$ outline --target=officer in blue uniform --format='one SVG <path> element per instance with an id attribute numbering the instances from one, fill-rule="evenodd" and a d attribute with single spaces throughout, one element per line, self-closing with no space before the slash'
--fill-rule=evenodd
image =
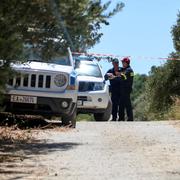
<path id="1" fill-rule="evenodd" d="M 133 121 L 133 113 L 131 101 L 130 95 L 132 91 L 132 89 L 134 73 L 131 67 L 130 66 L 130 60 L 127 56 L 126 58 L 123 58 L 122 61 L 123 68 L 121 70 L 121 77 L 123 77 L 121 82 L 120 91 L 119 108 L 119 121 L 124 121 L 125 119 L 125 111 L 127 114 L 127 121 Z"/>
<path id="2" fill-rule="evenodd" d="M 123 68 L 119 67 L 119 60 L 115 58 L 116 59 L 112 59 L 112 62 L 113 68 L 108 70 L 106 74 L 105 75 L 105 80 L 109 80 L 110 82 L 110 88 L 112 104 L 112 121 L 116 121 L 117 119 L 117 115 L 119 110 L 119 106 L 121 93 L 121 83 L 122 79 L 120 75 L 122 71 L 122 69 Z"/>

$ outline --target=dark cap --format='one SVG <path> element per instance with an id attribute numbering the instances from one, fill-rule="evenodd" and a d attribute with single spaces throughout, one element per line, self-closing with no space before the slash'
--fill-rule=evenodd
<path id="1" fill-rule="evenodd" d="M 112 62 L 119 63 L 119 60 L 117 58 L 113 58 L 112 61 Z"/>

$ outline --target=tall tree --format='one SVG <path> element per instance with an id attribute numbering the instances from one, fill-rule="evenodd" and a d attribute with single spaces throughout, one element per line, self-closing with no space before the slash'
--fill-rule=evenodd
<path id="1" fill-rule="evenodd" d="M 124 5 L 123 3 L 118 3 L 112 11 L 108 12 L 108 9 L 111 3 L 111 0 L 104 4 L 102 4 L 101 0 L 74 0 L 70 1 L 62 0 L 46 0 L 43 5 L 40 9 L 39 13 L 38 20 L 35 13 L 33 19 L 37 19 L 38 21 L 31 26 L 31 32 L 28 33 L 27 43 L 32 45 L 36 51 L 39 50 L 43 58 L 49 59 L 52 54 L 57 53 L 63 53 L 67 47 L 71 47 L 75 51 L 85 51 L 89 48 L 95 45 L 100 39 L 102 35 L 99 31 L 103 24 L 109 25 L 108 19 L 110 18 L 122 9 Z M 27 25 L 28 29 L 30 27 L 28 23 Z"/>
<path id="2" fill-rule="evenodd" d="M 68 46 L 73 46 L 74 50 L 80 50 L 84 51 L 96 44 L 100 39 L 102 35 L 99 31 L 103 24 L 109 25 L 108 19 L 110 18 L 118 12 L 124 7 L 124 3 L 117 3 L 115 8 L 109 11 L 110 1 L 104 4 L 102 4 L 101 0 L 74 0 L 70 1 L 62 0 L 33 0 L 29 1 L 8 0 L 0 0 L 0 44 L 1 48 L 0 51 L 0 55 L 2 59 L 15 59 L 19 58 L 19 55 L 22 55 L 22 48 L 25 46 L 22 46 L 26 44 L 39 51 L 43 58 L 48 59 L 54 53 L 63 52 Z"/>
<path id="3" fill-rule="evenodd" d="M 177 56 L 179 57 L 180 55 L 180 11 L 177 16 L 178 16 L 177 20 L 177 24 L 172 27 L 172 31 L 171 31 L 173 38 L 174 47 L 176 51 Z"/>

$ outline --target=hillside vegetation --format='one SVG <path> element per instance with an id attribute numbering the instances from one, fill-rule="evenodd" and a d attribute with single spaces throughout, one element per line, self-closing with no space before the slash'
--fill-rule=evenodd
<path id="1" fill-rule="evenodd" d="M 157 67 L 153 66 L 150 71 L 148 76 L 142 75 L 136 75 L 134 79 L 134 90 L 132 98 L 134 106 L 135 116 L 137 120 L 142 120 L 165 119 L 180 119 L 180 12 L 177 19 L 177 24 L 172 27 L 172 34 L 175 51 L 170 54 L 169 57 L 172 60 L 168 60 L 164 65 Z"/>

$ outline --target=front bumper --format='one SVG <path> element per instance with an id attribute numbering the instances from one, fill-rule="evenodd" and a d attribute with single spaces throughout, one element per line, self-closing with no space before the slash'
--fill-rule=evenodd
<path id="1" fill-rule="evenodd" d="M 76 102 L 77 101 L 77 97 L 78 93 L 77 90 L 66 90 L 62 92 L 50 91 L 51 90 L 45 91 L 42 90 L 42 91 L 30 89 L 25 90 L 17 89 L 18 90 L 14 89 L 8 89 L 8 93 L 6 94 L 11 95 L 20 95 L 27 96 L 44 97 L 55 98 L 59 99 L 63 98 L 72 99 L 73 102 Z"/>
<path id="2" fill-rule="evenodd" d="M 111 101 L 108 91 L 104 90 L 105 91 L 95 91 L 83 92 L 79 92 L 78 95 L 78 99 L 77 104 L 78 112 L 87 113 L 100 112 L 104 112 L 106 109 L 108 105 L 109 101 Z"/>
<path id="3" fill-rule="evenodd" d="M 38 103 L 34 104 L 11 102 L 10 100 L 10 96 L 12 95 L 6 95 L 6 97 L 4 103 L 6 109 L 5 110 L 5 111 L 14 113 L 19 114 L 29 114 L 48 115 L 71 115 L 76 109 L 76 103 L 70 98 L 62 98 L 44 97 L 37 97 L 37 102 Z M 68 104 L 68 105 L 65 109 L 62 105 L 62 102 L 64 102 L 65 100 Z"/>

